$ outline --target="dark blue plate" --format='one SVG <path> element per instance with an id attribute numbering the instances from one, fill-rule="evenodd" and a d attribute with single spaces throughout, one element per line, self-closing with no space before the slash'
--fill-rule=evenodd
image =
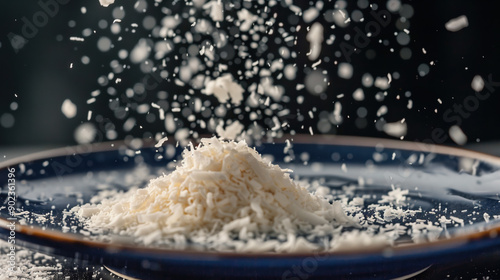
<path id="1" fill-rule="evenodd" d="M 260 153 L 274 156 L 274 163 L 294 170 L 294 176 L 311 180 L 321 178 L 323 184 L 342 197 L 365 196 L 364 206 L 374 203 L 394 188 L 408 190 L 404 208 L 418 211 L 411 219 L 435 225 L 448 225 L 437 237 L 433 232 L 422 231 L 419 243 L 404 244 L 405 238 L 401 238 L 402 245 L 388 248 L 358 248 L 330 253 L 300 253 L 258 254 L 227 253 L 147 247 L 125 242 L 107 243 L 93 240 L 78 221 L 68 219 L 63 212 L 87 201 L 103 188 L 125 190 L 133 186 L 145 186 L 149 179 L 169 170 L 167 164 L 179 158 L 181 149 L 168 142 L 159 149 L 146 142 L 140 149 L 133 149 L 125 143 L 107 143 L 54 150 L 5 162 L 0 165 L 1 194 L 0 235 L 3 240 L 16 239 L 14 244 L 45 253 L 72 258 L 88 263 L 103 264 L 123 274 L 143 279 L 293 279 L 323 278 L 328 279 L 387 279 L 400 277 L 404 279 L 433 265 L 466 262 L 471 258 L 488 256 L 500 258 L 500 215 L 500 159 L 487 155 L 453 148 L 406 142 L 364 138 L 331 136 L 294 136 L 293 155 L 283 155 L 284 143 L 263 144 L 257 147 Z M 367 210 L 364 215 L 374 214 Z"/>

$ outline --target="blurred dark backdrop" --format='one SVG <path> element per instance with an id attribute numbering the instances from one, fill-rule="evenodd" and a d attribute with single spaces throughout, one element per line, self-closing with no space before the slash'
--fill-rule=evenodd
<path id="1" fill-rule="evenodd" d="M 323 47 L 322 55 L 331 53 L 329 61 L 323 61 L 320 67 L 329 71 L 330 84 L 323 95 L 294 92 L 296 84 L 301 83 L 312 63 L 301 54 L 296 60 L 299 68 L 296 81 L 282 81 L 292 101 L 282 106 L 292 112 L 288 120 L 297 133 L 307 133 L 310 125 L 317 131 L 318 119 L 297 121 L 297 108 L 306 116 L 309 110 L 334 112 L 333 103 L 339 101 L 342 105 L 342 124 L 322 127 L 324 133 L 395 138 L 386 134 L 374 122 L 382 118 L 376 114 L 382 104 L 389 109 L 382 119 L 387 122 L 399 121 L 404 118 L 408 126 L 408 132 L 404 139 L 450 144 L 454 144 L 447 135 L 450 127 L 457 124 L 467 136 L 468 143 L 500 140 L 500 100 L 499 96 L 500 83 L 500 19 L 495 1 L 388 1 L 405 6 L 407 10 L 392 13 L 390 25 L 350 58 L 354 71 L 351 79 L 337 78 L 337 65 L 332 61 L 347 62 L 345 56 L 335 57 L 335 52 L 341 51 L 340 41 L 351 42 L 344 34 L 355 34 L 355 28 L 364 29 L 367 22 L 373 19 L 362 1 L 337 1 L 337 5 L 347 4 L 346 11 L 361 10 L 365 17 L 365 22 L 353 22 L 344 28 L 328 29 L 331 23 L 321 15 L 317 19 L 323 23 L 328 33 L 336 35 L 335 44 Z M 109 138 L 122 138 L 128 135 L 148 137 L 165 130 L 164 121 L 148 119 L 144 116 L 136 116 L 136 125 L 129 132 L 121 129 L 126 119 L 110 109 L 109 99 L 103 92 L 95 103 L 87 104 L 93 90 L 106 88 L 98 83 L 97 78 L 110 72 L 110 61 L 116 58 L 117 47 L 113 54 L 99 51 L 96 46 L 99 36 L 110 36 L 109 26 L 113 21 L 112 10 L 120 5 L 132 9 L 136 1 L 122 0 L 108 8 L 101 7 L 97 1 L 60 0 L 59 11 L 52 16 L 42 26 L 30 31 L 33 35 L 24 42 L 12 34 L 21 34 L 26 23 L 23 18 L 30 20 L 41 10 L 39 1 L 4 1 L 0 10 L 0 59 L 2 83 L 0 87 L 0 145 L 75 145 L 74 129 L 87 121 L 88 109 L 94 112 L 89 122 L 109 128 L 114 126 L 116 133 Z M 362 87 L 361 78 L 366 72 L 383 78 L 390 72 L 394 78 L 383 101 L 378 100 L 381 89 Z M 467 15 L 469 26 L 455 33 L 445 29 L 445 22 L 462 15 Z M 138 38 L 147 37 L 147 33 L 141 33 L 139 28 L 137 33 L 122 34 L 124 40 L 115 42 L 122 47 L 131 50 Z M 149 5 L 147 13 L 128 13 L 123 20 L 129 24 L 142 21 L 146 15 L 160 15 L 159 10 Z M 116 87 L 116 91 L 123 91 L 145 74 L 132 70 L 119 76 L 131 84 Z M 64 99 L 70 99 L 78 108 L 76 116 L 69 119 L 60 111 Z M 477 96 L 470 83 L 477 74 L 488 83 Z M 278 19 L 289 20 L 290 11 L 279 4 L 275 7 Z M 158 100 L 158 90 L 170 91 L 170 84 L 164 83 L 159 89 L 147 93 L 152 103 Z M 409 43 L 399 43 L 396 34 L 404 32 L 403 27 L 409 30 Z M 88 28 L 96 35 L 86 36 L 84 42 L 70 40 L 71 36 L 82 37 L 82 31 Z M 308 51 L 308 42 L 302 38 L 294 48 L 303 54 Z M 353 100 L 352 93 L 358 88 L 363 88 L 365 97 L 362 101 Z M 297 34 L 305 37 L 307 24 L 296 19 L 305 28 Z M 387 9 L 385 1 L 377 1 L 379 10 Z M 302 105 L 294 101 L 298 95 L 306 97 Z M 300 5 L 304 8 L 317 2 L 302 1 Z M 325 1 L 323 11 L 336 4 Z M 279 42 L 274 41 L 270 49 L 279 48 Z M 401 22 L 402 13 L 407 17 L 408 22 Z M 84 64 L 81 57 L 88 57 L 90 61 Z M 109 124 L 100 124 L 105 119 L 110 119 Z M 102 19 L 108 23 L 104 29 Z M 300 66 L 309 63 L 308 67 Z"/>

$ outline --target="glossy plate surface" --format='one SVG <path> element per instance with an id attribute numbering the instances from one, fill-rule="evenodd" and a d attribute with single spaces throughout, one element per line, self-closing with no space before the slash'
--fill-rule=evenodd
<path id="1" fill-rule="evenodd" d="M 422 242 L 391 248 L 360 248 L 324 254 L 258 254 L 224 253 L 153 248 L 123 242 L 107 243 L 96 241 L 75 220 L 68 220 L 64 212 L 87 201 L 102 189 L 126 190 L 133 186 L 145 186 L 148 180 L 168 171 L 167 164 L 178 158 L 182 150 L 167 142 L 162 148 L 144 147 L 135 151 L 123 143 L 82 146 L 56 150 L 4 162 L 0 167 L 1 193 L 0 236 L 4 241 L 13 234 L 9 225 L 15 224 L 16 244 L 45 253 L 73 258 L 88 262 L 105 265 L 120 273 L 143 279 L 196 279 L 200 277 L 216 279 L 227 277 L 234 279 L 306 279 L 310 277 L 330 279 L 349 278 L 387 279 L 401 277 L 424 270 L 429 266 L 449 262 L 466 262 L 470 257 L 490 255 L 499 258 L 500 244 L 500 158 L 453 148 L 395 141 L 365 138 L 324 136 L 297 136 L 293 141 L 294 160 L 285 163 L 284 143 L 264 144 L 256 148 L 263 154 L 271 155 L 275 164 L 294 170 L 294 176 L 307 180 L 320 180 L 321 184 L 331 189 L 334 197 L 351 201 L 353 197 L 363 197 L 363 215 L 377 217 L 369 206 L 377 203 L 393 189 L 409 190 L 400 209 L 416 211 L 414 215 L 403 220 L 393 219 L 390 224 L 380 220 L 381 227 L 397 224 L 405 225 L 408 233 L 413 224 L 428 224 L 444 229 L 438 232 L 422 229 L 419 235 L 414 237 Z M 15 176 L 15 194 L 14 217 L 7 209 L 13 202 L 8 183 L 9 176 Z M 400 240 L 411 239 L 412 235 L 404 233 Z"/>

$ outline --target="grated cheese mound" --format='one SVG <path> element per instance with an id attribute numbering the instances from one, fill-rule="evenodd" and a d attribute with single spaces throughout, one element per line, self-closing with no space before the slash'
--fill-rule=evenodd
<path id="1" fill-rule="evenodd" d="M 263 159 L 257 151 L 248 147 L 245 141 L 224 141 L 214 137 L 202 139 L 200 145 L 196 147 L 192 145 L 184 150 L 182 163 L 172 172 L 151 180 L 146 188 L 131 190 L 100 201 L 84 205 L 73 209 L 80 218 L 86 219 L 87 227 L 91 229 L 105 228 L 116 234 L 134 236 L 138 242 L 146 245 L 157 244 L 173 245 L 177 248 L 185 248 L 194 244 L 216 251 L 234 250 L 242 252 L 290 252 L 330 249 L 318 247 L 318 238 L 322 240 L 321 244 L 329 244 L 334 233 L 339 233 L 343 226 L 357 226 L 353 219 L 345 214 L 340 201 L 331 203 L 324 197 L 311 194 L 302 186 L 292 180 L 289 175 L 290 170 L 285 170 Z M 312 242 L 307 237 L 314 237 L 317 242 Z"/>

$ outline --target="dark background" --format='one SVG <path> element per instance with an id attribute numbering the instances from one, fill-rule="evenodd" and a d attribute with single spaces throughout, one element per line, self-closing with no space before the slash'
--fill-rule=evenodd
<path id="1" fill-rule="evenodd" d="M 497 14 L 496 1 L 400 1 L 411 6 L 414 11 L 409 19 L 410 43 L 404 47 L 397 43 L 393 33 L 402 31 L 396 28 L 398 13 L 392 13 L 390 25 L 370 41 L 369 45 L 351 56 L 354 70 L 353 77 L 347 80 L 336 76 L 337 67 L 332 61 L 345 62 L 345 57 L 334 57 L 345 34 L 354 34 L 354 27 L 364 28 L 370 17 L 369 8 L 359 9 L 356 1 L 347 1 L 347 10 L 361 9 L 366 18 L 366 23 L 353 23 L 345 28 L 328 29 L 328 34 L 335 34 L 337 38 L 333 46 L 323 46 L 322 56 L 330 57 L 330 63 L 324 62 L 320 67 L 329 71 L 330 85 L 322 95 L 313 95 L 304 90 L 298 93 L 294 90 L 297 83 L 301 83 L 312 63 L 303 54 L 308 51 L 308 43 L 301 36 L 305 37 L 305 28 L 300 32 L 297 45 L 293 47 L 300 54 L 296 61 L 299 69 L 296 81 L 282 81 L 292 101 L 281 106 L 292 111 L 286 119 L 297 133 L 307 133 L 309 125 L 316 129 L 317 120 L 307 117 L 297 122 L 297 112 L 306 117 L 309 110 L 332 112 L 336 101 L 341 101 L 343 122 L 337 126 L 333 124 L 325 133 L 393 138 L 381 131 L 374 122 L 381 120 L 375 115 L 380 105 L 386 105 L 389 109 L 382 121 L 393 122 L 405 118 L 408 125 L 408 132 L 404 140 L 423 141 L 455 145 L 446 134 L 452 125 L 458 124 L 467 136 L 469 143 L 486 142 L 500 139 L 498 86 L 482 90 L 483 101 L 475 98 L 471 83 L 474 76 L 479 75 L 485 80 L 500 81 L 500 18 Z M 70 0 L 67 4 L 60 5 L 60 10 L 19 49 L 13 47 L 8 36 L 12 33 L 21 34 L 24 23 L 23 17 L 32 20 L 33 15 L 41 9 L 38 1 L 5 1 L 0 10 L 0 67 L 2 84 L 0 88 L 0 146 L 27 145 L 71 145 L 76 143 L 73 133 L 77 126 L 87 121 L 87 110 L 93 110 L 92 124 L 104 131 L 111 127 L 117 131 L 116 140 L 130 135 L 137 137 L 150 137 L 165 130 L 163 122 L 136 115 L 137 124 L 130 132 L 121 129 L 126 117 L 121 116 L 109 105 L 110 96 L 101 95 L 94 104 L 86 105 L 92 91 L 107 88 L 98 84 L 97 78 L 110 72 L 109 60 L 116 58 L 116 50 L 104 53 L 97 50 L 96 43 L 100 35 L 111 36 L 108 28 L 99 28 L 99 20 L 113 21 L 111 9 L 119 5 L 130 8 L 136 1 L 122 0 L 107 9 L 100 6 L 97 0 L 87 1 Z M 384 101 L 377 101 L 375 97 L 382 90 L 361 87 L 361 76 L 366 72 L 375 76 L 385 76 L 398 71 L 400 78 L 394 79 Z M 158 102 L 158 90 L 166 91 L 170 94 L 162 106 L 166 108 L 175 91 L 183 89 L 172 87 L 172 81 L 165 81 L 159 88 L 146 93 L 145 101 Z M 136 68 L 117 75 L 123 79 L 123 87 L 116 86 L 118 94 L 141 79 L 145 75 Z M 445 30 L 445 22 L 461 15 L 467 15 L 469 26 L 457 32 Z M 136 33 L 123 34 L 123 40 L 115 43 L 120 47 L 131 49 L 138 39 L 148 35 L 139 28 Z M 77 104 L 78 112 L 76 118 L 68 119 L 61 112 L 61 105 L 66 98 Z M 122 24 L 138 22 L 146 15 L 160 15 L 151 5 L 147 14 L 128 13 Z M 474 109 L 454 118 L 447 118 L 445 112 L 464 105 Z M 84 28 L 94 29 L 96 35 L 87 37 L 84 42 L 71 41 L 68 37 L 81 35 Z M 264 57 L 280 46 L 275 40 L 266 47 L 271 50 L 251 53 L 254 57 Z M 291 12 L 278 4 L 274 9 L 283 21 L 288 20 Z M 358 88 L 364 88 L 365 97 L 364 101 L 354 101 L 351 93 Z M 430 66 L 429 74 L 420 77 L 417 69 L 422 62 Z M 399 53 L 405 47 L 412 51 L 411 59 L 402 59 Z M 138 106 L 120 100 L 120 108 Z M 366 116 L 360 118 L 357 111 L 361 107 L 366 109 Z M 81 61 L 82 56 L 88 56 L 91 62 L 85 66 Z M 298 95 L 306 97 L 302 105 L 295 102 Z M 300 5 L 305 8 L 315 2 L 302 1 Z M 198 128 L 181 121 L 177 126 Z M 385 2 L 378 1 L 379 9 L 385 9 Z M 259 123 L 270 126 L 269 120 L 263 119 Z M 411 109 L 406 108 L 410 98 L 413 105 Z M 88 10 L 84 15 L 81 11 L 82 5 Z M 239 67 L 236 62 L 232 68 L 235 72 Z M 240 120 L 250 123 L 245 115 Z M 325 3 L 325 10 L 333 3 Z M 406 92 L 411 92 L 411 97 L 405 97 Z M 320 15 L 317 21 L 325 21 Z M 178 46 L 178 51 L 182 53 L 182 46 Z M 338 94 L 345 94 L 340 100 Z"/>

